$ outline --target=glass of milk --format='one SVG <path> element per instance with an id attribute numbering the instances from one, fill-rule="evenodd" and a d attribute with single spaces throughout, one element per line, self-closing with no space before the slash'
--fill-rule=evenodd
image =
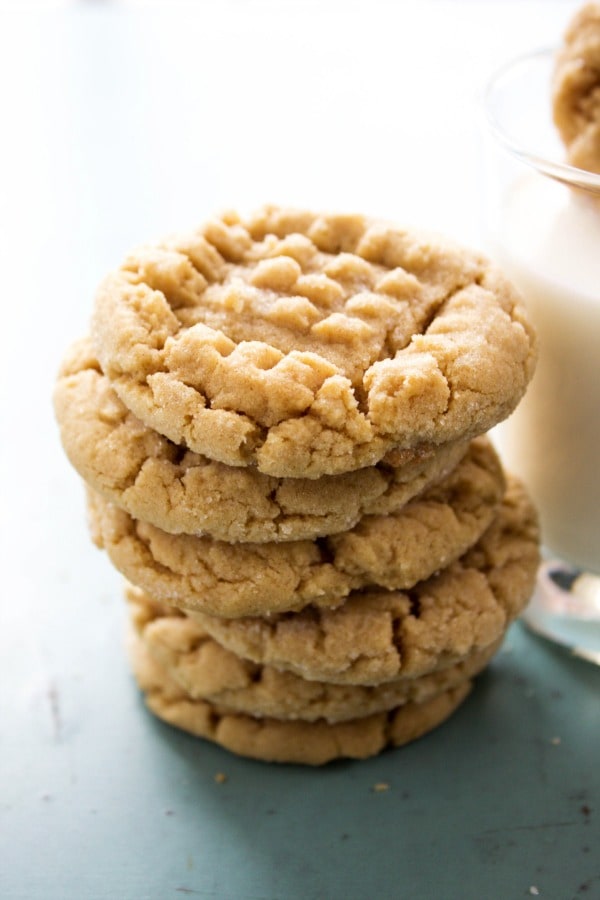
<path id="1" fill-rule="evenodd" d="M 540 570 L 536 590 L 525 619 L 532 628 L 600 665 L 600 177 L 565 164 L 565 150 L 552 123 L 551 86 L 554 51 L 540 51 L 505 66 L 490 82 L 485 95 L 486 131 L 485 138 L 484 217 L 486 249 L 521 291 L 539 335 L 539 359 L 536 374 L 523 401 L 511 418 L 494 432 L 507 468 L 523 477 L 540 511 L 545 560 Z"/>

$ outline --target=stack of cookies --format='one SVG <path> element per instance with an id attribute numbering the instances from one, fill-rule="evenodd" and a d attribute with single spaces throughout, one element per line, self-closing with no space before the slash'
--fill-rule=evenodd
<path id="1" fill-rule="evenodd" d="M 130 663 L 151 711 L 166 721 L 241 754 L 266 760 L 318 764 L 340 757 L 365 757 L 412 740 L 438 725 L 458 707 L 530 595 L 538 561 L 537 517 L 521 484 L 506 475 L 485 433 L 515 408 L 534 370 L 536 339 L 515 290 L 487 260 L 445 241 L 352 215 L 325 215 L 268 207 L 244 221 L 231 212 L 195 231 L 136 251 L 99 288 L 89 337 L 69 350 L 56 385 L 55 406 L 66 454 L 87 484 L 92 537 L 129 581 L 125 592 L 131 613 Z"/>

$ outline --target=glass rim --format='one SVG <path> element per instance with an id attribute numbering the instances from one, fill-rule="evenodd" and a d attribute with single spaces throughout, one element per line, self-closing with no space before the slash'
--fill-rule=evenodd
<path id="1" fill-rule="evenodd" d="M 528 149 L 509 135 L 491 109 L 491 100 L 494 93 L 498 88 L 503 78 L 523 64 L 537 59 L 554 57 L 557 51 L 556 47 L 546 47 L 521 54 L 506 62 L 491 75 L 483 91 L 482 103 L 486 121 L 490 132 L 499 144 L 512 156 L 544 175 L 569 186 L 596 194 L 600 192 L 600 174 L 581 169 L 564 162 L 554 160 Z"/>

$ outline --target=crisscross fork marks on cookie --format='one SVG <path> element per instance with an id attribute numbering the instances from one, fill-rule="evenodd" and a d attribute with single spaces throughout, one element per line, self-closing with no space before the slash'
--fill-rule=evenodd
<path id="1" fill-rule="evenodd" d="M 482 433 L 510 412 L 523 392 L 534 368 L 534 336 L 514 289 L 481 257 L 444 241 L 355 216 L 324 216 L 268 209 L 244 222 L 232 214 L 210 223 L 195 235 L 140 250 L 102 284 L 97 299 L 92 332 L 102 367 L 123 400 L 136 415 L 174 441 L 230 465 L 256 464 L 263 473 L 291 477 L 319 477 L 372 465 L 394 446 L 416 451 L 426 443 L 438 444 Z M 203 249 L 217 239 L 212 266 L 194 269 L 194 241 Z M 306 232 L 288 231 L 303 222 Z"/>

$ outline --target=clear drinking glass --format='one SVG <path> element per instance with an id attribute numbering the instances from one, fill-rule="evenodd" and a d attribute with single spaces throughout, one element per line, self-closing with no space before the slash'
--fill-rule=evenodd
<path id="1" fill-rule="evenodd" d="M 523 477 L 540 511 L 545 559 L 539 573 L 535 594 L 524 618 L 531 628 L 600 665 L 600 176 L 564 164 L 565 152 L 552 122 L 551 87 L 554 53 L 546 49 L 514 61 L 497 73 L 485 92 L 484 219 L 486 248 L 523 294 L 539 336 L 540 354 L 536 373 L 526 396 L 514 414 L 494 433 L 507 468 Z"/>

